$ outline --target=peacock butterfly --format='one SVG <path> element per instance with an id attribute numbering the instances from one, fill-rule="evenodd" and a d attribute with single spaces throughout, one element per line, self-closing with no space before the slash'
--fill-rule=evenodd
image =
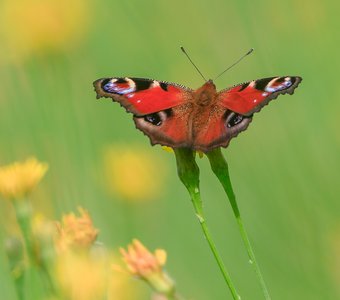
<path id="1" fill-rule="evenodd" d="M 178 84 L 148 79 L 124 77 L 104 78 L 96 80 L 93 84 L 98 98 L 103 97 L 109 98 L 120 103 L 128 112 L 132 113 L 136 127 L 149 137 L 152 145 L 159 144 L 175 148 L 185 147 L 204 152 L 208 152 L 217 147 L 227 147 L 231 139 L 247 128 L 252 119 L 254 113 L 259 111 L 271 100 L 276 98 L 281 94 L 292 94 L 302 80 L 300 76 L 285 76 L 281 77 L 272 77 L 255 80 L 233 86 L 217 93 L 213 80 L 208 80 L 196 91 Z"/>

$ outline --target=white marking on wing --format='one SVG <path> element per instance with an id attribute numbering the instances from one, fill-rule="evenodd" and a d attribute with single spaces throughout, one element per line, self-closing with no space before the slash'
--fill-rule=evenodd
<path id="1" fill-rule="evenodd" d="M 154 80 L 152 84 L 151 85 L 152 88 L 159 87 L 160 86 L 159 82 Z"/>

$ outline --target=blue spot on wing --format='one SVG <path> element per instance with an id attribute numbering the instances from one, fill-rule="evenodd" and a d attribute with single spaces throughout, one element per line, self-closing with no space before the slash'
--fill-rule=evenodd
<path id="1" fill-rule="evenodd" d="M 284 81 L 279 85 L 275 86 L 269 86 L 265 87 L 265 91 L 267 92 L 271 92 L 271 93 L 286 89 L 288 88 L 293 84 L 291 80 L 289 79 L 287 79 Z"/>
<path id="2" fill-rule="evenodd" d="M 118 94 L 121 95 L 127 94 L 135 91 L 135 87 L 127 86 L 129 87 L 124 87 L 120 86 L 122 83 L 118 81 L 113 82 L 112 80 L 108 79 L 107 79 L 102 82 L 102 87 L 105 92 Z"/>

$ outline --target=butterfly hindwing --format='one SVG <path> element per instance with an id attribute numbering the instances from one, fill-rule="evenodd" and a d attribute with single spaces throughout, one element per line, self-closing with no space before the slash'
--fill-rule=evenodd
<path id="1" fill-rule="evenodd" d="M 181 147 L 191 147 L 191 136 L 189 130 L 189 122 L 192 111 L 192 104 L 188 103 L 176 107 L 144 116 L 140 117 L 135 116 L 134 119 L 136 127 L 149 137 L 152 145 L 156 144 L 160 144 L 164 146 L 169 146 L 174 148 Z"/>
<path id="2" fill-rule="evenodd" d="M 148 79 L 123 77 L 116 77 L 114 78 L 105 78 L 99 79 L 94 82 L 95 91 L 97 92 L 97 98 L 104 97 L 109 97 L 118 102 L 130 112 L 137 116 L 141 116 L 165 110 L 181 104 L 185 102 L 188 95 L 190 95 L 191 90 L 182 86 L 170 83 Z"/>
<path id="3" fill-rule="evenodd" d="M 252 117 L 246 117 L 226 109 L 219 108 L 219 109 L 216 108 L 214 114 L 210 114 L 209 118 L 207 120 L 206 125 L 201 127 L 199 131 L 198 130 L 194 140 L 195 148 L 201 150 L 199 151 L 207 152 L 214 148 L 219 147 L 227 147 L 231 139 L 236 136 L 241 132 L 247 129 L 248 125 L 252 121 Z"/>
<path id="4" fill-rule="evenodd" d="M 285 76 L 281 77 L 272 77 L 255 80 L 234 86 L 234 87 L 222 91 L 218 93 L 218 102 L 224 107 L 241 115 L 250 116 L 255 112 L 257 112 L 271 100 L 277 98 L 278 95 L 288 93 L 293 94 L 294 90 L 302 80 L 302 78 L 297 76 Z"/>

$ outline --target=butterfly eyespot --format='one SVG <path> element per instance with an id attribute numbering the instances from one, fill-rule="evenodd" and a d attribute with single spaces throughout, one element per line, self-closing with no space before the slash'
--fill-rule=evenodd
<path id="1" fill-rule="evenodd" d="M 160 126 L 162 123 L 162 121 L 160 115 L 158 113 L 155 113 L 151 114 L 144 116 L 144 119 L 145 121 L 150 123 L 156 126 Z"/>
<path id="2" fill-rule="evenodd" d="M 136 91 L 136 84 L 132 79 L 125 77 L 127 78 L 114 78 L 110 79 L 110 78 L 103 80 L 101 84 L 102 88 L 105 92 L 110 93 L 121 95 L 123 95 L 131 93 Z"/>
<path id="3" fill-rule="evenodd" d="M 288 88 L 293 85 L 294 82 L 291 80 L 294 80 L 290 77 L 282 77 L 275 79 L 268 83 L 264 90 L 271 93 L 287 89 Z"/>
<path id="4" fill-rule="evenodd" d="M 230 128 L 235 126 L 243 121 L 244 117 L 241 115 L 236 113 L 232 113 L 227 119 L 227 127 Z"/>

